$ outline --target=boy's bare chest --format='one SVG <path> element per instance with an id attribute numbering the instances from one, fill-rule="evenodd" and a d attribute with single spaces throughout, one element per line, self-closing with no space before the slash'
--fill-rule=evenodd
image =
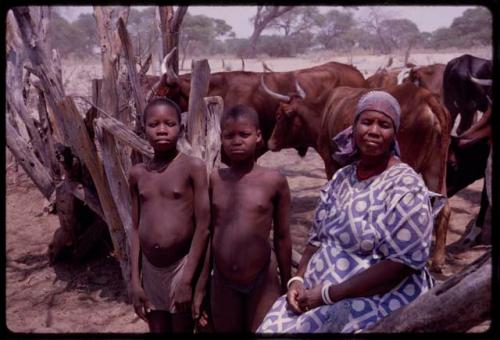
<path id="1" fill-rule="evenodd" d="M 189 183 L 189 176 L 185 174 L 179 173 L 164 172 L 160 173 L 154 172 L 147 172 L 138 182 L 138 189 L 140 198 L 144 200 L 150 199 L 156 197 L 160 197 L 170 199 L 178 199 L 192 195 L 192 189 Z"/>
<path id="2" fill-rule="evenodd" d="M 216 208 L 225 209 L 235 208 L 236 209 L 251 209 L 266 210 L 272 207 L 275 192 L 274 188 L 267 183 L 260 181 L 244 181 L 240 182 L 220 181 L 213 187 L 212 203 Z"/>

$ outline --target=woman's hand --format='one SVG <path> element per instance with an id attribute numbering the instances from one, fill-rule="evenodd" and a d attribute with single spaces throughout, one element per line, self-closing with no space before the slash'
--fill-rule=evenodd
<path id="1" fill-rule="evenodd" d="M 132 284 L 129 293 L 135 312 L 139 317 L 145 321 L 147 321 L 147 315 L 152 309 L 151 304 L 145 293 L 143 288 L 139 285 Z"/>
<path id="2" fill-rule="evenodd" d="M 304 312 L 299 306 L 298 302 L 298 298 L 304 294 L 305 289 L 302 282 L 298 281 L 293 281 L 290 286 L 290 287 L 287 292 L 287 303 L 296 314 L 300 314 Z"/>
<path id="3" fill-rule="evenodd" d="M 310 289 L 304 289 L 303 293 L 299 294 L 297 300 L 300 310 L 307 311 L 320 306 L 324 305 L 321 294 L 322 285 L 318 285 Z"/>

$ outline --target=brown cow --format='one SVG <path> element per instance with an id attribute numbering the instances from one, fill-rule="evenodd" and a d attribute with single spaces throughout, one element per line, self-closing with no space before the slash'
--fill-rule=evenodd
<path id="1" fill-rule="evenodd" d="M 408 79 L 412 82 L 417 86 L 422 87 L 427 89 L 433 93 L 438 94 L 442 99 L 442 92 L 443 76 L 446 65 L 439 63 L 418 67 L 414 67 L 410 70 Z"/>
<path id="2" fill-rule="evenodd" d="M 343 85 L 350 86 L 364 86 L 364 77 L 357 69 L 351 66 L 335 62 L 330 62 L 321 65 L 295 71 L 266 73 L 238 71 L 212 73 L 210 77 L 208 96 L 221 96 L 224 101 L 224 107 L 228 108 L 238 104 L 244 104 L 252 107 L 258 112 L 264 143 L 257 155 L 261 155 L 267 151 L 267 142 L 272 132 L 275 122 L 275 114 L 279 105 L 279 100 L 268 96 L 260 86 L 260 82 L 262 75 L 271 88 L 281 92 L 287 92 L 293 89 L 296 78 L 308 92 L 311 96 L 306 100 L 310 104 L 317 102 L 324 102 L 332 88 Z M 169 67 L 158 82 L 152 86 L 151 95 L 160 96 L 165 96 L 175 101 L 180 107 L 182 111 L 187 111 L 189 98 L 191 75 L 187 74 L 178 76 Z M 304 155 L 307 149 L 298 149 L 300 155 Z"/>
<path id="3" fill-rule="evenodd" d="M 399 85 L 408 78 L 410 71 L 416 66 L 410 62 L 403 67 L 385 68 L 379 68 L 374 74 L 367 78 L 365 83 L 365 87 L 374 89 L 379 88 L 388 89 L 393 87 Z"/>
<path id="4" fill-rule="evenodd" d="M 407 163 L 420 173 L 430 190 L 446 196 L 446 164 L 449 140 L 448 126 L 450 122 L 449 112 L 440 104 L 438 97 L 425 89 L 417 87 L 412 82 L 406 82 L 388 91 L 400 102 L 402 112 L 400 129 L 398 137 L 403 161 Z M 326 174 L 329 179 L 341 167 L 330 157 L 337 148 L 331 140 L 335 135 L 353 123 L 356 104 L 361 96 L 370 89 L 343 87 L 338 87 L 333 90 L 323 110 L 312 109 L 306 105 L 300 95 L 295 94 L 290 96 L 290 102 L 281 103 L 277 116 L 277 122 L 268 144 L 269 149 L 273 151 L 298 146 L 309 146 L 315 148 L 324 161 Z M 432 264 L 432 270 L 439 271 L 444 262 L 446 234 L 450 211 L 449 205 L 447 204 L 440 213 L 436 225 L 436 244 L 433 255 Z"/>

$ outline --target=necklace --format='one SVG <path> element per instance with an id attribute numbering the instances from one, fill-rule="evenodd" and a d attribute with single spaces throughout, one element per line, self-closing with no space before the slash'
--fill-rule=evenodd
<path id="1" fill-rule="evenodd" d="M 173 162 L 181 155 L 181 152 L 178 152 L 177 154 L 172 160 L 164 162 L 158 164 L 154 164 L 154 160 L 150 160 L 146 165 L 147 166 L 147 170 L 150 171 L 162 172 Z"/>

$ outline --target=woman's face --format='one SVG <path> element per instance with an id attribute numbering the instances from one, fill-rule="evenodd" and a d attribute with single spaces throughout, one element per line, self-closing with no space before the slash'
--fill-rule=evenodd
<path id="1" fill-rule="evenodd" d="M 381 156 L 389 152 L 392 143 L 395 137 L 395 130 L 392 120 L 386 114 L 371 110 L 367 110 L 360 115 L 355 126 L 354 133 L 355 143 L 362 157 L 363 156 L 368 156 L 372 157 L 377 156 Z"/>

